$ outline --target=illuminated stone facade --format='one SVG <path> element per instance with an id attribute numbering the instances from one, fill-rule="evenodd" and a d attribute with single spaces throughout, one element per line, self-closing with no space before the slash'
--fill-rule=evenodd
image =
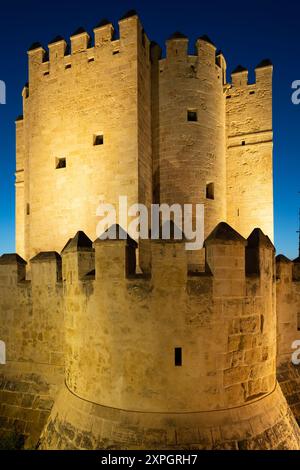
<path id="1" fill-rule="evenodd" d="M 196 56 L 188 56 L 188 39 L 177 32 L 167 42 L 166 59 L 161 59 L 160 48 L 147 38 L 136 14 L 130 14 L 119 21 L 120 39 L 113 39 L 113 25 L 103 21 L 95 30 L 95 46 L 90 48 L 89 35 L 80 29 L 71 38 L 71 53 L 66 52 L 66 42 L 58 37 L 49 46 L 49 61 L 42 47 L 35 45 L 29 52 L 29 85 L 23 89 L 24 116 L 17 121 L 16 241 L 18 254 L 0 256 L 0 339 L 6 343 L 7 364 L 0 366 L 0 437 L 14 432 L 25 437 L 25 448 L 52 449 L 300 449 L 298 386 L 300 382 L 299 370 L 290 364 L 291 342 L 299 338 L 299 262 L 275 257 L 273 238 L 272 157 L 272 65 L 264 60 L 256 70 L 256 84 L 247 84 L 247 72 L 239 66 L 232 75 L 232 84 L 227 84 L 225 60 L 206 36 L 196 40 Z M 95 240 L 96 210 L 100 194 L 107 203 L 117 204 L 119 195 L 127 195 L 130 203 L 205 203 L 205 245 L 199 254 L 186 251 L 184 240 L 147 240 L 138 245 L 133 239 Z"/>
<path id="2" fill-rule="evenodd" d="M 100 199 L 117 207 L 119 195 L 127 195 L 129 204 L 142 203 L 149 207 L 152 202 L 188 204 L 204 203 L 205 207 L 205 238 L 220 221 L 225 221 L 247 238 L 255 227 L 260 227 L 273 241 L 272 148 L 272 64 L 263 61 L 255 70 L 256 83 L 248 85 L 247 72 L 239 68 L 232 74 L 232 84 L 227 84 L 225 59 L 205 35 L 196 41 L 196 55 L 188 55 L 188 38 L 177 32 L 168 39 L 165 58 L 161 58 L 161 48 L 149 41 L 137 16 L 133 15 L 119 21 L 119 39 L 114 39 L 112 24 L 102 23 L 95 28 L 93 46 L 87 33 L 80 29 L 72 36 L 70 52 L 63 38 L 56 38 L 49 46 L 49 58 L 41 46 L 35 43 L 29 52 L 29 82 L 23 90 L 23 116 L 17 122 L 16 239 L 16 250 L 26 261 L 41 251 L 61 251 L 65 243 L 80 228 L 92 239 L 96 239 L 96 212 Z M 190 264 L 200 264 L 200 259 L 194 252 Z"/>

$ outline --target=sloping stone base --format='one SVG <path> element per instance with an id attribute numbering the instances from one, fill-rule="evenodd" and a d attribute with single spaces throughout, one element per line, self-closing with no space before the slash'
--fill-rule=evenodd
<path id="1" fill-rule="evenodd" d="M 59 366 L 52 366 L 26 362 L 9 362 L 4 366 L 0 366 L 0 438 L 2 443 L 13 441 L 19 442 L 21 448 L 23 447 L 33 449 L 37 445 L 40 436 L 49 416 L 56 396 L 63 383 L 64 373 L 64 368 Z"/>
<path id="2" fill-rule="evenodd" d="M 290 410 L 278 384 L 273 393 L 250 404 L 229 410 L 223 411 L 167 414 L 153 413 L 129 412 L 100 406 L 81 399 L 70 392 L 66 387 L 60 392 L 41 437 L 39 449 L 153 449 L 157 450 L 172 449 L 188 450 L 193 449 L 256 449 L 300 449 L 300 431 L 293 415 Z"/>
<path id="3" fill-rule="evenodd" d="M 287 362 L 278 367 L 277 372 L 277 378 L 280 385 L 283 393 L 291 410 L 295 417 L 299 426 L 300 424 L 300 365 L 298 366 L 293 365 L 291 362 Z"/>

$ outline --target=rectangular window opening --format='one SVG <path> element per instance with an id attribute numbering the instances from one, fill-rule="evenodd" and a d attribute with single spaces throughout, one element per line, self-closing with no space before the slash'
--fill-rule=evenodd
<path id="1" fill-rule="evenodd" d="M 57 158 L 56 161 L 56 169 L 59 169 L 66 168 L 66 158 Z"/>
<path id="2" fill-rule="evenodd" d="M 113 55 L 119 54 L 120 51 L 118 50 L 114 50 L 113 53 Z"/>
<path id="3" fill-rule="evenodd" d="M 188 110 L 187 113 L 187 120 L 190 122 L 196 122 L 198 121 L 197 112 L 196 110 Z"/>
<path id="4" fill-rule="evenodd" d="M 231 97 L 231 95 L 228 95 L 227 97 L 226 95 L 226 99 L 230 99 Z"/>
<path id="5" fill-rule="evenodd" d="M 249 91 L 251 92 L 248 94 L 253 95 L 255 94 L 255 91 Z"/>
<path id="6" fill-rule="evenodd" d="M 245 146 L 246 144 L 246 142 L 244 141 L 242 141 L 242 146 Z"/>
<path id="7" fill-rule="evenodd" d="M 93 58 L 89 58 L 88 61 L 88 63 L 94 62 L 95 59 Z"/>
<path id="8" fill-rule="evenodd" d="M 182 366 L 182 348 L 180 347 L 176 347 L 175 350 L 175 366 Z"/>
<path id="9" fill-rule="evenodd" d="M 214 183 L 210 182 L 211 183 L 207 183 L 206 188 L 206 198 L 209 199 L 214 200 Z"/>
<path id="10" fill-rule="evenodd" d="M 298 313 L 297 316 L 297 330 L 300 331 L 300 313 Z"/>
<path id="11" fill-rule="evenodd" d="M 104 136 L 102 135 L 95 135 L 94 138 L 94 146 L 101 145 L 105 144 L 104 143 Z"/>
<path id="12" fill-rule="evenodd" d="M 26 205 L 26 215 L 30 215 L 30 205 L 28 202 Z"/>
<path id="13" fill-rule="evenodd" d="M 67 64 L 65 67 L 65 69 L 70 69 L 71 68 L 71 64 Z"/>

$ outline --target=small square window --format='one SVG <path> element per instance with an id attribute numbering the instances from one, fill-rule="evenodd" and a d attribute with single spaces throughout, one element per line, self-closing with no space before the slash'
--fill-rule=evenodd
<path id="1" fill-rule="evenodd" d="M 94 146 L 101 145 L 105 144 L 104 143 L 104 136 L 102 135 L 95 135 L 94 138 Z"/>
<path id="2" fill-rule="evenodd" d="M 188 110 L 187 113 L 187 120 L 191 122 L 197 122 L 198 120 L 197 115 L 197 111 L 195 110 Z"/>
<path id="3" fill-rule="evenodd" d="M 56 169 L 59 169 L 66 168 L 66 158 L 57 158 L 56 161 Z"/>

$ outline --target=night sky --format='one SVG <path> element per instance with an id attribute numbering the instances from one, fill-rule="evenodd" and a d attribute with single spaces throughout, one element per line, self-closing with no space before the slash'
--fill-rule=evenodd
<path id="1" fill-rule="evenodd" d="M 207 34 L 226 56 L 229 74 L 239 63 L 248 68 L 251 81 L 254 77 L 254 68 L 263 58 L 270 58 L 274 65 L 274 99 L 273 103 L 274 121 L 274 186 L 275 208 L 275 242 L 277 253 L 283 253 L 291 258 L 296 258 L 298 250 L 298 240 L 296 232 L 298 224 L 298 208 L 300 204 L 300 184 L 299 180 L 300 166 L 299 152 L 300 134 L 300 107 L 291 103 L 291 83 L 295 80 L 300 80 L 300 2 L 292 1 L 281 2 L 257 0 L 249 2 L 235 1 L 168 0 L 152 1 L 78 1 L 62 0 L 26 1 L 1 2 L 0 17 L 0 79 L 7 83 L 7 105 L 0 105 L 0 253 L 14 251 L 14 182 L 15 160 L 15 118 L 22 113 L 21 91 L 27 79 L 27 49 L 35 41 L 41 42 L 45 47 L 56 35 L 62 35 L 67 39 L 79 26 L 83 26 L 91 35 L 94 26 L 103 18 L 108 18 L 117 28 L 117 21 L 127 10 L 136 9 L 149 38 L 163 46 L 168 36 L 178 29 L 190 38 L 190 53 L 193 53 L 195 40 L 200 35 Z M 257 194 L 258 204 L 261 197 Z"/>

